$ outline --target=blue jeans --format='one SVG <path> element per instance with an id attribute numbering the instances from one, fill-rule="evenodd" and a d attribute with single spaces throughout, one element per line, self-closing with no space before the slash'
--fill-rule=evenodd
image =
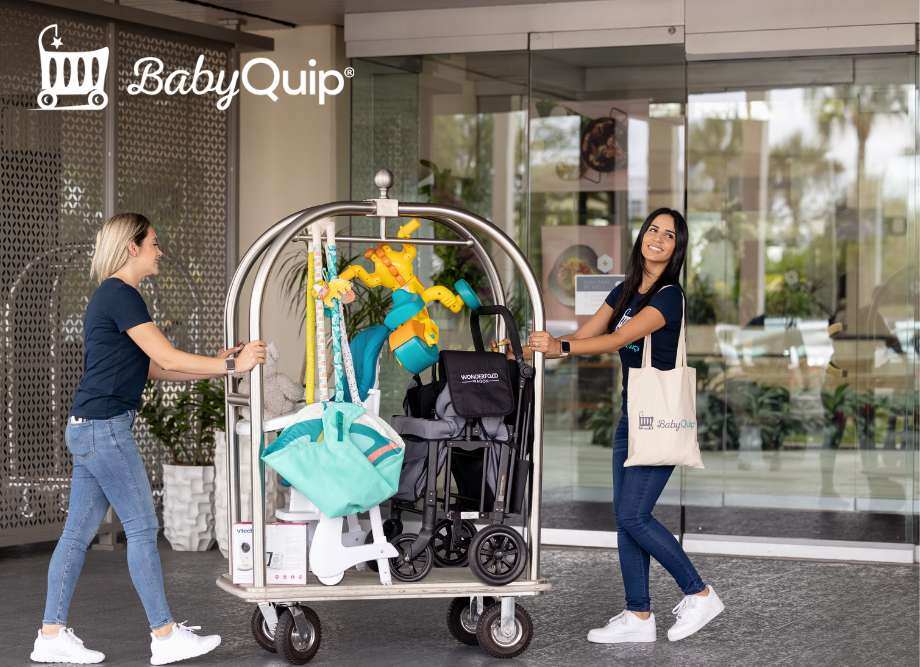
<path id="1" fill-rule="evenodd" d="M 628 611 L 650 611 L 649 580 L 650 556 L 654 557 L 672 576 L 686 596 L 705 590 L 705 585 L 688 557 L 672 533 L 653 517 L 651 513 L 673 470 L 673 466 L 623 466 L 628 454 L 628 421 L 625 408 L 614 437 L 613 462 L 614 495 L 613 502 L 618 530 L 618 551 Z"/>
<path id="2" fill-rule="evenodd" d="M 73 458 L 73 470 L 68 513 L 63 532 L 50 561 L 43 623 L 65 625 L 72 596 L 85 559 L 85 554 L 110 504 L 124 526 L 127 542 L 127 562 L 132 581 L 144 607 L 151 629 L 171 623 L 172 618 L 166 599 L 157 545 L 158 523 L 154 508 L 151 487 L 132 432 L 135 412 L 129 411 L 109 419 L 88 420 L 79 424 L 68 423 L 65 433 L 65 442 Z"/>

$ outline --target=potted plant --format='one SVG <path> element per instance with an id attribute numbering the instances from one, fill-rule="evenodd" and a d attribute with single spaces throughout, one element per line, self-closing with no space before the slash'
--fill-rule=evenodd
<path id="1" fill-rule="evenodd" d="M 163 511 L 164 533 L 174 550 L 201 551 L 210 549 L 214 542 L 214 522 L 213 499 L 215 484 L 214 453 L 214 437 L 216 429 L 224 423 L 223 393 L 217 384 L 208 380 L 200 380 L 179 392 L 174 401 L 168 401 L 159 386 L 154 383 L 148 383 L 139 415 L 146 421 L 151 434 L 170 452 L 169 463 L 163 464 L 164 496 Z"/>

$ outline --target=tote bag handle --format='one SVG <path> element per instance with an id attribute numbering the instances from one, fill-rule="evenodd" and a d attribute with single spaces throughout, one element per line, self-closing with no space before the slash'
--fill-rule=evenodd
<path id="1" fill-rule="evenodd" d="M 682 311 L 681 326 L 679 334 L 678 345 L 675 363 L 675 368 L 683 367 L 687 367 L 685 320 L 686 311 L 685 299 L 682 298 Z M 642 362 L 641 366 L 644 368 L 651 366 L 651 355 L 652 353 L 651 334 L 647 334 L 644 339 Z M 672 285 L 665 285 L 659 292 L 664 289 Z"/>

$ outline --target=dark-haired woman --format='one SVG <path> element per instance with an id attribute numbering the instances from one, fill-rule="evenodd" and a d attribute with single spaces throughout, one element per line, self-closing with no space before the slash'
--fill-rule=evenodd
<path id="1" fill-rule="evenodd" d="M 588 633 L 588 640 L 598 643 L 653 642 L 656 638 L 655 618 L 651 611 L 649 592 L 649 565 L 651 556 L 660 562 L 674 578 L 684 594 L 682 601 L 673 609 L 677 622 L 668 630 L 668 639 L 676 641 L 695 633 L 721 613 L 724 607 L 714 590 L 703 582 L 690 560 L 671 532 L 652 516 L 652 511 L 673 470 L 673 466 L 623 466 L 627 457 L 628 427 L 626 404 L 628 393 L 628 369 L 641 366 L 644 337 L 651 334 L 653 367 L 663 370 L 674 369 L 684 307 L 683 293 L 679 281 L 688 243 L 687 224 L 679 212 L 663 207 L 651 213 L 643 223 L 631 254 L 625 280 L 609 294 L 604 305 L 573 335 L 556 338 L 543 331 L 534 332 L 529 339 L 530 347 L 551 357 L 558 357 L 618 352 L 621 360 L 623 384 L 622 415 L 615 434 L 613 455 L 614 507 L 618 529 L 618 550 L 626 597 L 626 609 L 609 620 L 607 624 Z"/>

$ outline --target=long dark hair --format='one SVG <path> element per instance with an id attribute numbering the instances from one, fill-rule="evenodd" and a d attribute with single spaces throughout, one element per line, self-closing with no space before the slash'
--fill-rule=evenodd
<path id="1" fill-rule="evenodd" d="M 630 302 L 641 286 L 645 271 L 645 259 L 642 253 L 643 238 L 653 220 L 660 215 L 669 215 L 673 220 L 676 238 L 674 251 L 665 269 L 637 305 L 635 312 L 638 312 L 648 304 L 654 294 L 664 286 L 672 284 L 679 284 L 680 276 L 685 258 L 689 235 L 686 221 L 680 212 L 664 207 L 652 211 L 642 224 L 630 255 L 622 290 L 616 304 L 609 328 L 613 330 L 624 314 Z"/>

